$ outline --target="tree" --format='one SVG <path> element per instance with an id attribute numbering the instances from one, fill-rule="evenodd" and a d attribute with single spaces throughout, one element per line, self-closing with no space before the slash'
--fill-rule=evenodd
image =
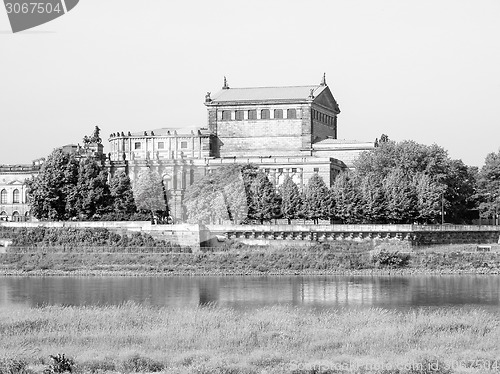
<path id="1" fill-rule="evenodd" d="M 318 174 L 314 174 L 309 180 L 305 189 L 303 205 L 303 213 L 305 217 L 313 220 L 316 225 L 319 219 L 328 218 L 328 208 L 330 196 L 326 185 L 322 178 Z"/>
<path id="2" fill-rule="evenodd" d="M 493 217 L 500 212 L 500 149 L 497 153 L 492 153 L 488 154 L 485 160 L 485 163 L 481 169 L 478 178 L 478 188 L 477 195 L 480 202 L 479 209 L 482 217 Z"/>
<path id="3" fill-rule="evenodd" d="M 296 219 L 301 211 L 302 203 L 301 195 L 299 190 L 297 186 L 288 175 L 280 188 L 281 204 L 281 216 L 287 219 L 289 225 L 292 219 Z"/>
<path id="4" fill-rule="evenodd" d="M 387 220 L 387 206 L 383 186 L 383 180 L 379 176 L 372 172 L 371 172 L 361 177 L 356 175 L 356 178 L 359 182 L 358 186 L 359 190 L 360 206 L 360 210 L 362 213 L 362 223 L 385 223 Z M 356 187 L 351 184 L 351 189 Z"/>
<path id="5" fill-rule="evenodd" d="M 359 184 L 350 176 L 348 172 L 341 172 L 336 178 L 330 190 L 330 195 L 334 202 L 334 216 L 330 218 L 338 219 L 345 223 L 358 223 L 362 220 L 361 203 L 361 199 L 358 187 Z"/>
<path id="6" fill-rule="evenodd" d="M 242 165 L 235 164 L 218 168 L 204 177 L 198 180 L 187 188 L 184 201 L 186 206 L 188 218 L 188 222 L 195 223 L 201 222 L 206 223 L 210 223 L 229 220 L 235 223 L 247 219 L 248 215 L 248 202 L 247 189 L 250 188 L 252 176 L 257 169 L 251 165 L 242 166 Z"/>
<path id="7" fill-rule="evenodd" d="M 28 198 L 33 216 L 41 220 L 66 220 L 70 217 L 67 211 L 67 197 L 75 192 L 78 176 L 78 162 L 74 156 L 66 154 L 60 149 L 55 149 L 47 158 L 43 164 L 38 175 L 28 180 L 27 179 Z"/>
<path id="8" fill-rule="evenodd" d="M 133 189 L 134 199 L 139 210 L 150 211 L 152 223 L 154 221 L 155 215 L 159 214 L 162 216 L 168 216 L 168 208 L 165 196 L 163 184 L 161 177 L 155 172 L 148 168 L 141 171 Z"/>
<path id="9" fill-rule="evenodd" d="M 135 203 L 131 182 L 129 177 L 124 171 L 119 171 L 114 174 L 110 181 L 110 194 L 112 201 L 113 212 L 120 217 L 124 218 L 128 218 L 135 213 L 136 213 L 137 209 Z"/>
<path id="10" fill-rule="evenodd" d="M 417 215 L 416 208 L 417 201 L 415 189 L 414 189 L 408 176 L 400 169 L 391 170 L 383 181 L 384 194 L 386 198 L 387 210 L 387 218 L 390 223 L 408 223 L 413 221 Z"/>
<path id="11" fill-rule="evenodd" d="M 432 180 L 430 176 L 424 173 L 418 173 L 413 177 L 412 184 L 415 190 L 416 200 L 416 214 L 415 218 L 418 223 L 431 223 L 436 221 L 439 217 L 441 213 L 441 206 L 444 192 L 446 188 L 443 184 L 440 184 Z"/>
<path id="12" fill-rule="evenodd" d="M 112 210 L 112 201 L 109 188 L 107 181 L 107 172 L 104 166 L 91 157 L 87 157 L 80 160 L 78 171 L 78 175 L 76 187 L 67 195 L 66 210 L 69 216 L 85 220 L 97 218 Z"/>
<path id="13" fill-rule="evenodd" d="M 250 192 L 249 218 L 259 220 L 261 224 L 265 221 L 269 221 L 275 218 L 279 215 L 280 205 L 280 200 L 273 185 L 269 180 L 266 174 L 261 171 L 258 171 L 255 177 L 252 181 L 249 188 Z"/>

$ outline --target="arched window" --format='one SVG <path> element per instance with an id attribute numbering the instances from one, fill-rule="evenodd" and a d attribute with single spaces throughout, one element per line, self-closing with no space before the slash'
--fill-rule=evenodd
<path id="1" fill-rule="evenodd" d="M 296 119 L 296 109 L 288 109 L 287 112 L 287 118 L 290 119 Z"/>
<path id="2" fill-rule="evenodd" d="M 235 112 L 235 118 L 237 121 L 241 121 L 244 120 L 244 111 L 240 110 L 239 110 Z"/>
<path id="3" fill-rule="evenodd" d="M 226 111 L 222 111 L 222 120 L 226 121 L 230 121 L 231 119 L 231 111 L 230 111 L 224 110 Z"/>
<path id="4" fill-rule="evenodd" d="M 270 119 L 270 113 L 269 109 L 265 109 L 261 110 L 261 119 Z"/>
<path id="5" fill-rule="evenodd" d="M 256 120 L 257 118 L 257 111 L 255 110 L 249 110 L 248 113 L 248 119 L 251 120 Z"/>
<path id="6" fill-rule="evenodd" d="M 20 194 L 18 189 L 15 189 L 13 192 L 13 202 L 14 204 L 18 204 L 20 201 Z"/>
<path id="7" fill-rule="evenodd" d="M 7 192 L 4 188 L 0 193 L 0 203 L 3 204 L 7 204 Z"/>
<path id="8" fill-rule="evenodd" d="M 283 110 L 281 109 L 275 109 L 274 112 L 274 118 L 277 119 L 282 119 L 283 117 Z"/>

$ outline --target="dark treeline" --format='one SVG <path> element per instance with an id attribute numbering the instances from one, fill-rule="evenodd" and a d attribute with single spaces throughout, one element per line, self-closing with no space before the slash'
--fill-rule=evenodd
<path id="1" fill-rule="evenodd" d="M 467 224 L 480 217 L 493 219 L 498 212 L 500 200 L 500 152 L 489 154 L 481 170 L 466 165 L 460 160 L 451 159 L 443 148 L 436 145 L 427 146 L 412 141 L 394 142 L 383 136 L 376 149 L 362 154 L 355 164 L 355 170 L 339 174 L 330 189 L 319 175 L 313 175 L 302 192 L 289 176 L 279 188 L 275 189 L 265 173 L 252 165 L 234 165 L 221 167 L 189 187 L 186 193 L 186 203 L 189 222 L 217 223 L 223 221 L 238 223 L 271 221 L 279 218 L 288 220 L 305 219 L 317 222 L 321 219 L 344 223 L 440 223 L 442 218 L 448 223 Z"/>
<path id="2" fill-rule="evenodd" d="M 128 175 L 122 171 L 116 172 L 110 177 L 102 156 L 93 152 L 90 148 L 93 144 L 100 144 L 99 129 L 97 126 L 92 137 L 84 137 L 84 147 L 76 152 L 66 152 L 62 149 L 56 149 L 47 158 L 43 164 L 39 174 L 27 180 L 28 200 L 31 207 L 31 214 L 38 219 L 55 221 L 74 220 L 115 220 L 119 221 L 138 220 L 148 220 L 157 217 L 168 217 L 168 209 L 166 197 L 160 177 L 148 169 L 141 172 L 134 191 Z"/>

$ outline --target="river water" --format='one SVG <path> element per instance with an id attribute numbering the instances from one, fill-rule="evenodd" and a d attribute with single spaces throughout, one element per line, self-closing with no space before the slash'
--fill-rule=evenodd
<path id="1" fill-rule="evenodd" d="M 500 276 L 463 275 L 459 276 L 439 276 L 420 275 L 416 276 L 276 276 L 259 277 L 255 276 L 243 277 L 170 277 L 0 277 L 0 308 L 18 305 L 32 306 L 51 305 L 117 305 L 127 302 L 134 302 L 146 305 L 177 307 L 193 307 L 210 303 L 240 309 L 250 309 L 264 306 L 281 305 L 308 308 L 349 308 L 378 307 L 405 310 L 421 307 L 447 307 L 451 306 L 476 307 L 500 311 Z"/>

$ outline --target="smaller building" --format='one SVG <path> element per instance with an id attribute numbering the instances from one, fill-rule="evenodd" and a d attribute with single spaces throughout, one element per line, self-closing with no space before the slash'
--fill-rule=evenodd
<path id="1" fill-rule="evenodd" d="M 26 180 L 38 174 L 44 159 L 34 161 L 31 165 L 0 165 L 0 220 L 5 221 L 24 221 L 30 219 L 30 208 L 28 202 L 27 193 Z"/>

